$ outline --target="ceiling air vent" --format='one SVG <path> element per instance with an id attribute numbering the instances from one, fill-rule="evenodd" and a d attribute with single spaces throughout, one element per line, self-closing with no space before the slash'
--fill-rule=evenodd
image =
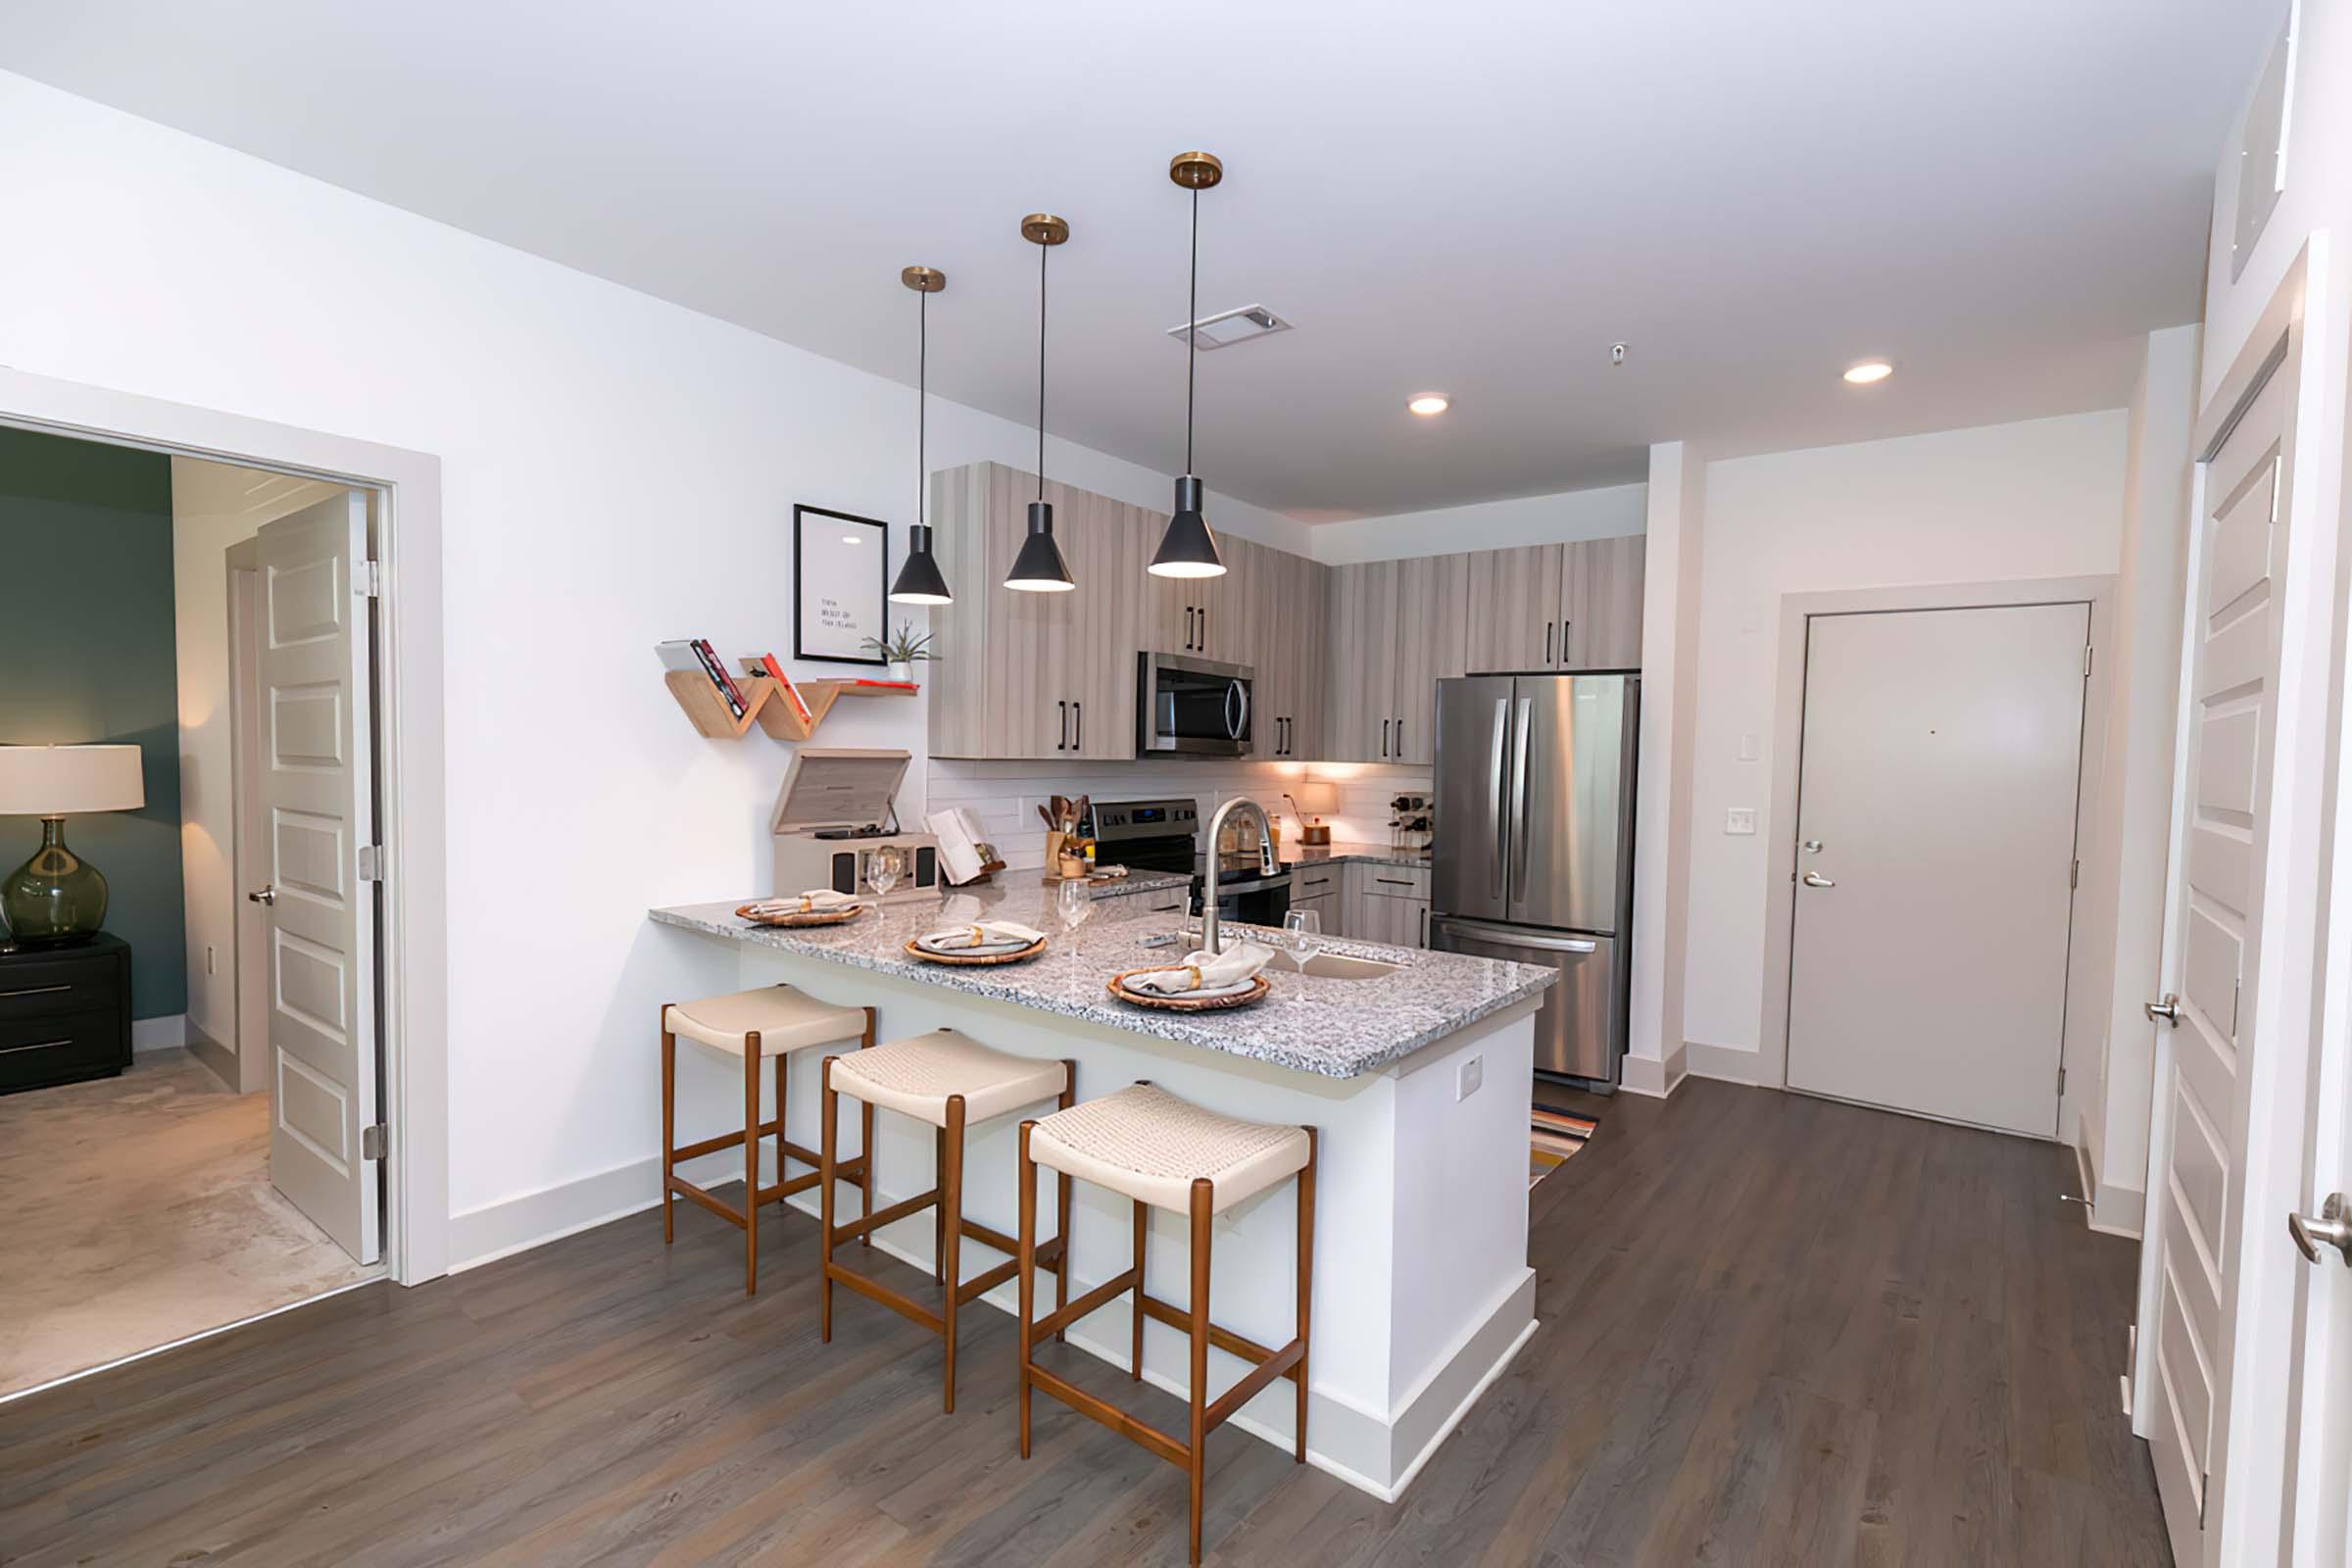
<path id="1" fill-rule="evenodd" d="M 1196 323 L 1181 323 L 1167 329 L 1167 334 L 1180 342 L 1186 341 L 1190 329 L 1197 328 L 1199 351 L 1206 352 L 1260 338 L 1289 329 L 1292 324 L 1261 305 L 1254 304 L 1200 318 Z"/>

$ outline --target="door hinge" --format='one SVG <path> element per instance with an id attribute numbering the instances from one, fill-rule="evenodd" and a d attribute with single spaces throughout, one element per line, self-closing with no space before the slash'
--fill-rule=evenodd
<path id="1" fill-rule="evenodd" d="M 2083 676 L 2087 679 L 2091 673 L 2093 662 L 2093 648 L 2086 644 L 2083 652 L 2082 670 Z"/>
<path id="2" fill-rule="evenodd" d="M 365 845 L 358 848 L 358 873 L 360 880 L 367 882 L 379 882 L 383 880 L 384 868 L 383 847 L 375 845 Z"/>
<path id="3" fill-rule="evenodd" d="M 2057 1093 L 2062 1099 L 2065 1093 L 2067 1078 L 2067 1070 L 2062 1065 L 2057 1072 Z"/>
<path id="4" fill-rule="evenodd" d="M 372 559 L 354 563 L 354 588 L 356 596 L 370 599 L 380 598 L 382 586 L 380 564 Z"/>
<path id="5" fill-rule="evenodd" d="M 2205 1527 L 2207 1504 L 2210 1493 L 2211 1472 L 2201 1472 L 2198 1504 L 2198 1524 L 2201 1531 Z"/>
<path id="6" fill-rule="evenodd" d="M 361 1149 L 364 1159 L 380 1160 L 386 1157 L 387 1138 L 387 1125 L 380 1122 L 362 1129 Z"/>
<path id="7" fill-rule="evenodd" d="M 2080 861 L 2078 858 L 2070 863 L 2070 890 L 2079 889 Z"/>

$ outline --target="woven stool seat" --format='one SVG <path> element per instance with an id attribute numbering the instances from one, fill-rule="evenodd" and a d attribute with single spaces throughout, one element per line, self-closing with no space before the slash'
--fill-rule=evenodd
<path id="1" fill-rule="evenodd" d="M 1203 1177 L 1212 1183 L 1214 1209 L 1225 1209 L 1305 1168 L 1311 1144 L 1304 1127 L 1251 1122 L 1215 1113 L 1150 1084 L 1138 1084 L 1046 1116 L 1031 1128 L 1030 1154 L 1035 1162 L 1159 1208 L 1182 1214 L 1189 1210 L 1192 1183 Z"/>
<path id="2" fill-rule="evenodd" d="M 761 1057 L 776 1056 L 821 1045 L 858 1039 L 867 1026 L 867 1012 L 863 1007 L 838 1006 L 818 1001 L 785 984 L 666 1005 L 662 1015 L 664 1030 L 739 1055 L 745 1052 L 747 1036 L 758 1033 Z"/>
<path id="3" fill-rule="evenodd" d="M 1069 1073 L 1062 1059 L 1021 1057 L 993 1050 L 957 1032 L 942 1029 L 835 1058 L 830 1083 L 836 1092 L 945 1129 L 950 1098 L 961 1096 L 967 1125 L 1062 1095 Z"/>

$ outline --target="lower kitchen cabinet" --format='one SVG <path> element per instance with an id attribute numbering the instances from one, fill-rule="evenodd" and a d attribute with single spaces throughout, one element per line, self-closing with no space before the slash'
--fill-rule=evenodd
<path id="1" fill-rule="evenodd" d="M 1356 940 L 1408 948 L 1427 947 L 1430 901 L 1429 873 L 1427 869 L 1349 861 L 1344 865 L 1342 900 L 1345 906 L 1346 935 Z"/>

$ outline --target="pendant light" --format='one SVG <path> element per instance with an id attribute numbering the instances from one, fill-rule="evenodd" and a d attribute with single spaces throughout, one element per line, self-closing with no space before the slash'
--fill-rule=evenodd
<path id="1" fill-rule="evenodd" d="M 953 595 L 932 554 L 933 529 L 923 519 L 927 514 L 926 422 L 927 407 L 927 302 L 930 295 L 944 290 L 947 281 L 943 271 L 925 267 L 907 267 L 901 273 L 903 285 L 918 293 L 918 422 L 916 521 L 910 527 L 908 552 L 888 596 L 891 602 L 934 606 L 953 604 Z"/>
<path id="2" fill-rule="evenodd" d="M 1209 153 L 1195 151 L 1180 154 L 1170 162 L 1169 176 L 1174 183 L 1193 192 L 1191 288 L 1187 321 L 1187 403 L 1185 473 L 1174 481 L 1174 511 L 1148 571 L 1163 577 L 1191 578 L 1220 576 L 1227 571 L 1202 513 L 1203 486 L 1193 470 L 1194 391 L 1197 361 L 1199 203 L 1200 191 L 1217 185 L 1222 179 L 1222 163 Z"/>
<path id="3" fill-rule="evenodd" d="M 1047 259 L 1052 248 L 1066 242 L 1070 227 L 1062 218 L 1035 213 L 1021 220 L 1021 234 L 1040 247 L 1040 299 L 1039 321 L 1040 361 L 1038 390 L 1038 496 L 1028 507 L 1028 533 L 1004 585 L 1009 589 L 1026 592 L 1067 592 L 1077 587 L 1053 537 L 1053 506 L 1044 499 L 1047 292 Z"/>

